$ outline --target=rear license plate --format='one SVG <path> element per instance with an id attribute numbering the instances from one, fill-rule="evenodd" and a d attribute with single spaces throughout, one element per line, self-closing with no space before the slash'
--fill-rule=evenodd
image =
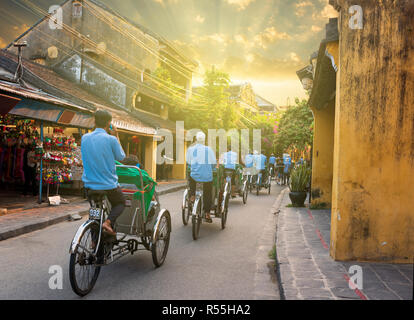
<path id="1" fill-rule="evenodd" d="M 89 213 L 90 218 L 93 219 L 100 219 L 100 209 L 94 208 L 90 208 Z"/>

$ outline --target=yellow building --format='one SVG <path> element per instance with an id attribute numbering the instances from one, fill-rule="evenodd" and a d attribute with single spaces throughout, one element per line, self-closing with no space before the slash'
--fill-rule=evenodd
<path id="1" fill-rule="evenodd" d="M 313 151 L 312 203 L 316 204 L 324 202 L 332 206 L 330 254 L 335 260 L 379 261 L 401 263 L 412 263 L 414 250 L 414 189 L 412 185 L 414 178 L 414 48 L 414 3 L 407 1 L 367 1 L 357 6 L 350 0 L 331 0 L 330 3 L 339 11 L 337 40 L 332 32 L 336 20 L 331 20 L 327 28 L 327 38 L 321 44 L 316 63 L 310 63 L 314 70 L 311 75 L 298 71 L 302 81 L 306 77 L 313 81 L 309 103 L 315 115 L 315 134 Z"/>

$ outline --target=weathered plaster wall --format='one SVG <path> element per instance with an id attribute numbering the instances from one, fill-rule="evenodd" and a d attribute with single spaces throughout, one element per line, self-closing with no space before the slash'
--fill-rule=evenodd
<path id="1" fill-rule="evenodd" d="M 414 242 L 414 45 L 414 2 L 410 0 L 400 1 L 383 0 L 377 1 L 337 0 L 335 4 L 341 7 L 339 25 L 340 37 L 339 54 L 340 68 L 337 80 L 337 88 L 332 215 L 331 234 L 331 256 L 338 260 L 361 260 L 388 261 L 406 263 L 413 262 Z M 349 6 L 358 4 L 363 8 L 363 30 L 349 28 Z"/>
<path id="2" fill-rule="evenodd" d="M 335 103 L 333 100 L 325 109 L 319 110 L 315 108 L 312 108 L 315 123 L 314 126 L 313 154 L 312 159 L 312 205 L 325 204 L 330 208 L 332 197 L 333 160 L 334 140 Z"/>
<path id="3" fill-rule="evenodd" d="M 99 96 L 120 106 L 128 107 L 132 105 L 132 99 L 134 92 L 131 87 L 121 83 L 132 83 L 141 79 L 141 71 L 146 70 L 152 73 L 158 66 L 159 44 L 157 40 L 133 26 L 105 11 L 101 8 L 88 1 L 84 1 L 81 18 L 72 18 L 72 1 L 68 1 L 62 7 L 63 24 L 61 29 L 51 29 L 49 25 L 49 19 L 44 20 L 30 30 L 20 41 L 27 41 L 29 46 L 23 50 L 23 57 L 30 60 L 34 57 L 44 57 L 47 66 L 54 68 L 60 73 L 72 80 L 79 83 L 82 69 L 82 85 Z M 95 62 L 95 67 L 81 56 L 86 52 Z M 57 56 L 52 58 L 48 53 L 51 47 L 57 48 L 52 52 L 57 52 Z M 17 53 L 16 48 L 9 48 L 12 52 Z M 96 67 L 106 70 L 100 72 Z M 80 34 L 84 37 L 85 41 L 81 40 Z"/>

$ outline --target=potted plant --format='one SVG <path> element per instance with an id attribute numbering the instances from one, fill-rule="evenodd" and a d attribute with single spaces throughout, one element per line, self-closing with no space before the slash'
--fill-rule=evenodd
<path id="1" fill-rule="evenodd" d="M 306 199 L 307 194 L 307 190 L 309 183 L 311 175 L 311 169 L 307 165 L 303 164 L 292 170 L 290 178 L 289 186 L 290 190 L 289 196 L 292 202 L 292 205 L 296 207 L 303 207 Z"/>

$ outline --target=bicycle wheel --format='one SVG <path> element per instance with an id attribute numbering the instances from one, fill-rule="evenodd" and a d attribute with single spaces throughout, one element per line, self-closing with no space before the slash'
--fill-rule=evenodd
<path id="1" fill-rule="evenodd" d="M 189 204 L 188 193 L 187 193 L 184 195 L 185 199 L 183 200 L 182 213 L 182 220 L 184 225 L 187 225 L 189 220 L 190 212 L 190 208 Z"/>
<path id="2" fill-rule="evenodd" d="M 93 288 L 97 280 L 101 267 L 96 265 L 96 257 L 92 254 L 97 243 L 99 232 L 99 224 L 90 224 L 84 231 L 80 239 L 78 248 L 77 248 L 75 253 L 70 254 L 69 272 L 69 276 L 72 289 L 78 295 L 82 297 L 88 294 Z M 102 242 L 99 248 L 103 249 Z"/>
<path id="3" fill-rule="evenodd" d="M 199 200 L 197 200 L 195 206 L 196 211 L 196 215 L 192 215 L 192 232 L 193 240 L 197 240 L 198 239 L 201 222 L 202 218 L 201 205 L 201 201 Z"/>
<path id="4" fill-rule="evenodd" d="M 226 225 L 228 211 L 229 195 L 230 194 L 227 194 L 224 200 L 224 203 L 223 210 L 221 218 L 221 225 L 222 229 L 225 229 Z"/>
<path id="5" fill-rule="evenodd" d="M 155 236 L 151 247 L 152 255 L 153 262 L 156 267 L 160 267 L 164 262 L 168 251 L 170 239 L 171 227 L 171 218 L 169 213 L 166 209 L 161 215 L 157 229 L 155 232 Z"/>
<path id="6" fill-rule="evenodd" d="M 248 193 L 248 182 L 246 181 L 244 182 L 243 193 L 243 204 L 246 204 L 247 203 Z"/>
<path id="7" fill-rule="evenodd" d="M 269 177 L 268 180 L 268 194 L 272 193 L 271 192 L 271 177 Z"/>

